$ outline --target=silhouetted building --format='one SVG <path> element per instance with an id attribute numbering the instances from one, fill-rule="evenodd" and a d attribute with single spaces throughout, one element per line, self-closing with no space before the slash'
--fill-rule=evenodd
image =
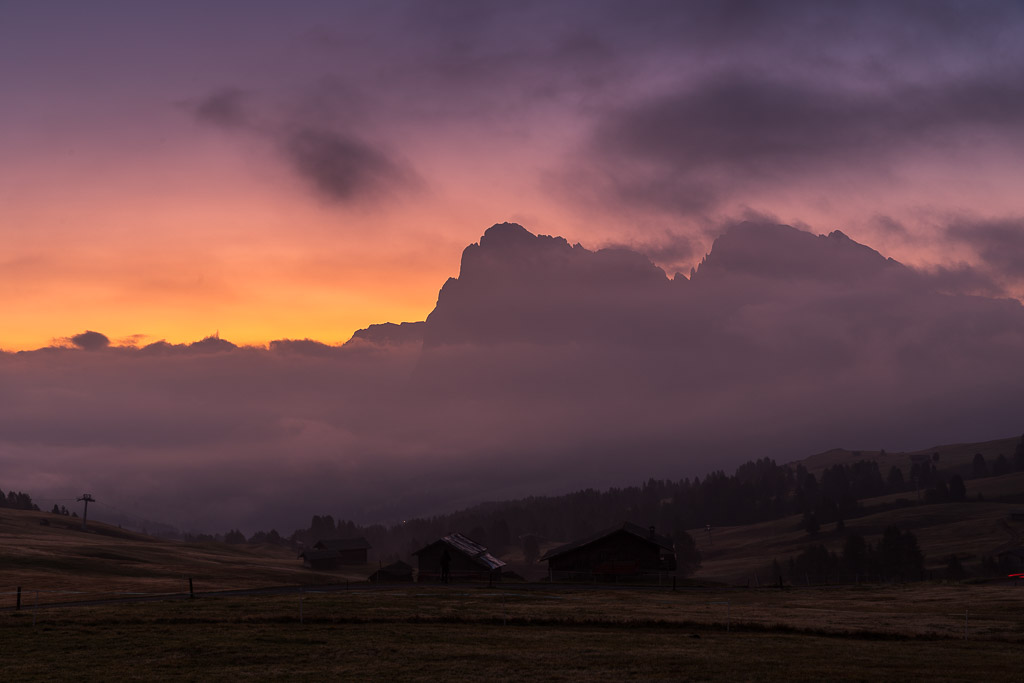
<path id="1" fill-rule="evenodd" d="M 551 578 L 557 580 L 587 579 L 612 580 L 619 577 L 638 576 L 647 573 L 667 572 L 676 570 L 676 560 L 673 542 L 670 538 L 655 533 L 654 527 L 645 528 L 626 522 L 620 526 L 606 530 L 550 550 L 541 557 L 541 561 L 548 561 Z"/>
<path id="2" fill-rule="evenodd" d="M 1011 546 L 1004 547 L 996 553 L 996 556 L 1000 567 L 1012 571 L 1019 571 L 1024 570 L 1024 546 Z"/>
<path id="3" fill-rule="evenodd" d="M 326 570 L 337 569 L 343 566 L 362 565 L 367 564 L 367 552 L 371 547 L 364 537 L 349 539 L 325 539 L 319 540 L 309 549 L 303 551 L 298 556 L 304 560 L 304 565 L 314 570 Z"/>
<path id="4" fill-rule="evenodd" d="M 398 561 L 380 568 L 369 577 L 369 582 L 380 583 L 413 582 L 413 567 L 405 562 Z"/>
<path id="5" fill-rule="evenodd" d="M 441 581 L 442 569 L 442 558 L 447 550 L 449 566 L 448 570 L 453 581 L 499 579 L 504 562 L 490 554 L 484 546 L 459 533 L 454 533 L 438 540 L 413 553 L 418 557 L 418 582 Z"/>

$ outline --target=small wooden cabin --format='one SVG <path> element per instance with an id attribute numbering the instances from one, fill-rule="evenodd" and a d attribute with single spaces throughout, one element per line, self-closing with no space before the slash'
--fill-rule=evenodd
<path id="1" fill-rule="evenodd" d="M 348 539 L 325 539 L 319 540 L 309 549 L 303 551 L 299 556 L 303 560 L 306 567 L 317 570 L 327 570 L 338 569 L 344 566 L 363 565 L 368 564 L 367 553 L 371 546 L 364 537 Z"/>
<path id="2" fill-rule="evenodd" d="M 459 533 L 453 533 L 438 540 L 413 553 L 418 559 L 418 582 L 440 581 L 442 572 L 441 566 L 443 553 L 448 552 L 450 577 L 452 581 L 485 580 L 500 579 L 501 569 L 506 564 L 489 553 L 486 547 Z"/>
<path id="3" fill-rule="evenodd" d="M 396 562 L 380 568 L 369 577 L 369 581 L 373 583 L 388 583 L 409 582 L 413 582 L 413 566 L 401 561 Z"/>
<path id="4" fill-rule="evenodd" d="M 548 562 L 550 577 L 556 580 L 614 580 L 619 577 L 634 577 L 649 573 L 671 572 L 676 570 L 676 560 L 673 542 L 670 538 L 655 533 L 654 527 L 645 528 L 626 522 L 620 526 L 608 529 L 548 551 L 540 560 Z"/>

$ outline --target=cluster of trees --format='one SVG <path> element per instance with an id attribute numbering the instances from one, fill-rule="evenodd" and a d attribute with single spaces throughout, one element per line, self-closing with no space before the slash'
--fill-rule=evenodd
<path id="1" fill-rule="evenodd" d="M 254 534 L 248 540 L 240 530 L 234 529 L 224 534 L 222 539 L 224 543 L 233 544 L 242 544 L 246 543 L 255 544 L 271 544 L 286 545 L 290 542 L 281 537 L 279 533 L 273 529 L 269 532 L 259 531 Z M 335 537 L 336 533 L 328 536 L 320 536 L 323 537 Z"/>
<path id="2" fill-rule="evenodd" d="M 39 511 L 38 506 L 34 504 L 31 498 L 28 494 L 21 492 L 9 491 L 5 497 L 0 489 L 0 508 L 6 508 L 22 510 L 30 510 Z"/>
<path id="3" fill-rule="evenodd" d="M 77 513 L 70 511 L 63 505 L 59 505 L 59 506 L 55 503 L 51 511 L 52 514 L 66 516 L 77 517 Z"/>
<path id="4" fill-rule="evenodd" d="M 863 580 L 902 581 L 923 580 L 924 576 L 924 558 L 913 533 L 902 531 L 894 525 L 886 528 L 881 539 L 877 545 L 868 544 L 860 534 L 852 533 L 847 535 L 841 554 L 828 551 L 822 544 L 812 544 L 799 554 L 789 559 L 785 577 L 781 566 L 776 560 L 773 564 L 774 581 L 781 582 L 786 577 L 792 583 L 810 583 L 853 582 Z"/>
<path id="5" fill-rule="evenodd" d="M 246 538 L 240 530 L 235 529 L 229 531 L 224 535 L 223 542 L 230 544 L 242 544 L 246 543 Z"/>
<path id="6" fill-rule="evenodd" d="M 972 464 L 972 473 L 974 478 L 1005 475 L 1015 471 L 1024 471 L 1024 437 L 1022 437 L 1021 442 L 1017 445 L 1012 459 L 1008 459 L 1000 453 L 990 466 L 982 453 L 975 453 Z"/>

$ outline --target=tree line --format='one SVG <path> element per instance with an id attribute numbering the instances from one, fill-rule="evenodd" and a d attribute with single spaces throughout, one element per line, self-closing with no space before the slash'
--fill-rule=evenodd
<path id="1" fill-rule="evenodd" d="M 34 504 L 29 494 L 21 492 L 9 491 L 5 497 L 0 489 L 0 508 L 6 508 L 10 509 L 39 511 L 38 505 Z"/>
<path id="2" fill-rule="evenodd" d="M 866 514 L 863 499 L 898 493 L 911 494 L 899 504 L 953 502 L 967 500 L 965 479 L 1024 470 L 1024 435 L 1011 458 L 999 457 L 989 466 L 980 453 L 968 467 L 941 472 L 939 453 L 911 464 L 905 476 L 902 468 L 893 466 L 884 474 L 875 460 L 867 459 L 832 465 L 816 475 L 801 464 L 794 468 L 765 457 L 744 463 L 730 475 L 719 469 L 702 478 L 674 480 L 650 479 L 641 485 L 603 490 L 586 489 L 560 496 L 530 497 L 513 501 L 482 504 L 445 515 L 407 520 L 399 524 L 363 526 L 327 515 L 314 515 L 309 526 L 284 538 L 275 531 L 255 533 L 249 541 L 309 545 L 324 537 L 365 537 L 382 558 L 404 559 L 436 538 L 458 531 L 485 545 L 497 555 L 514 548 L 530 558 L 537 554 L 539 542 L 574 540 L 629 520 L 643 526 L 654 525 L 659 532 L 686 544 L 686 529 L 751 524 L 799 514 L 808 532 L 814 534 L 822 524 L 835 523 L 841 532 L 847 520 Z"/>
<path id="3" fill-rule="evenodd" d="M 876 544 L 867 543 L 861 534 L 852 533 L 847 535 L 841 553 L 830 552 L 823 544 L 812 544 L 796 556 L 790 557 L 785 569 L 777 560 L 773 561 L 773 580 L 781 585 L 786 577 L 792 584 L 812 584 L 870 581 L 915 581 L 924 579 L 924 558 L 914 534 L 893 525 L 885 529 L 881 540 Z"/>

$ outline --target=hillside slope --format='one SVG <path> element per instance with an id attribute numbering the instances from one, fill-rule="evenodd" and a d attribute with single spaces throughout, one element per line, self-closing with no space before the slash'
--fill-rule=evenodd
<path id="1" fill-rule="evenodd" d="M 2 604 L 13 604 L 16 588 L 22 587 L 24 601 L 33 601 L 38 590 L 40 603 L 113 597 L 127 593 L 188 593 L 190 577 L 197 592 L 279 585 L 323 584 L 351 579 L 363 581 L 369 572 L 360 567 L 350 574 L 306 571 L 290 549 L 278 546 L 229 545 L 222 543 L 188 543 L 159 539 L 90 521 L 87 531 L 83 531 L 80 520 L 50 513 L 0 509 L 0 592 L 6 595 Z"/>

